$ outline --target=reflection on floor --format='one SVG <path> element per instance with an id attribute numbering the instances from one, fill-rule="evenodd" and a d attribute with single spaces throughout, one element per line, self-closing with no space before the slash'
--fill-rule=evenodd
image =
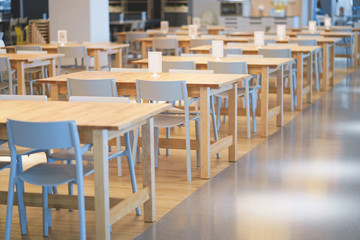
<path id="1" fill-rule="evenodd" d="M 278 132 L 216 176 L 180 204 L 173 210 L 137 238 L 138 240 L 147 239 L 242 239 L 246 240 L 259 239 L 285 240 L 322 239 L 330 240 L 349 239 L 360 239 L 360 230 L 359 226 L 360 216 L 360 111 L 360 72 L 350 75 L 337 86 L 305 110 Z"/>

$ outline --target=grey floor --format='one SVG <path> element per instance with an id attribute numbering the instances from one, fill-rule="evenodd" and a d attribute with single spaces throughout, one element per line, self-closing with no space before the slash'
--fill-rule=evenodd
<path id="1" fill-rule="evenodd" d="M 359 81 L 360 73 L 349 76 L 323 97 L 306 109 L 291 122 L 252 151 L 244 156 L 208 182 L 142 234 L 136 239 L 156 239 L 160 240 L 191 239 L 229 239 L 260 240 L 264 239 L 279 240 L 291 239 L 300 240 L 320 239 L 337 240 L 360 239 L 360 86 Z"/>

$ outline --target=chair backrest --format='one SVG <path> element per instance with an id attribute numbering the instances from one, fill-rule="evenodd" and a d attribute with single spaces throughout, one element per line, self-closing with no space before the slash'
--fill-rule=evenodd
<path id="1" fill-rule="evenodd" d="M 229 54 L 242 54 L 243 52 L 244 51 L 240 48 L 234 48 L 232 49 L 224 49 L 224 56 L 227 56 Z"/>
<path id="2" fill-rule="evenodd" d="M 153 48 L 154 50 L 159 49 L 173 49 L 177 50 L 178 48 L 178 39 L 167 38 L 163 38 L 155 39 L 154 37 L 153 42 Z"/>
<path id="3" fill-rule="evenodd" d="M 208 69 L 214 71 L 214 73 L 227 74 L 248 74 L 248 67 L 246 62 L 240 62 L 242 61 L 236 62 L 225 62 L 213 61 L 209 61 L 208 64 Z"/>
<path id="4" fill-rule="evenodd" d="M 89 67 L 89 60 L 86 46 L 58 46 L 58 53 L 62 53 L 66 56 L 63 57 L 66 59 L 83 59 L 87 71 Z"/>
<path id="5" fill-rule="evenodd" d="M 317 46 L 317 40 L 315 39 L 291 39 L 290 38 L 289 43 L 295 43 L 301 46 Z"/>
<path id="6" fill-rule="evenodd" d="M 1 37 L 0 40 L 0 47 L 5 47 L 5 44 L 3 40 L 2 39 Z M 2 32 L 0 32 L 0 33 L 4 33 Z"/>
<path id="7" fill-rule="evenodd" d="M 11 77 L 10 71 L 11 73 L 11 67 L 10 62 L 8 57 L 0 57 L 0 72 L 8 72 L 10 75 Z"/>
<path id="8" fill-rule="evenodd" d="M 169 69 L 169 73 L 183 73 L 200 74 L 214 74 L 214 71 L 212 70 L 196 70 L 180 69 Z"/>
<path id="9" fill-rule="evenodd" d="M 126 42 L 130 43 L 131 42 L 135 41 L 137 39 L 145 38 L 149 37 L 149 34 L 148 33 L 136 32 L 130 32 L 126 33 Z"/>
<path id="10" fill-rule="evenodd" d="M 22 51 L 22 50 L 29 51 L 42 51 L 42 46 L 40 45 L 29 46 L 25 45 L 17 45 L 15 46 L 15 50 L 16 54 L 19 50 Z"/>
<path id="11" fill-rule="evenodd" d="M 112 69 L 109 71 L 113 72 L 148 72 L 148 69 L 144 69 L 130 68 L 111 68 Z"/>
<path id="12" fill-rule="evenodd" d="M 94 96 L 113 97 L 117 97 L 117 91 L 116 86 L 115 79 L 74 79 L 68 78 L 67 81 L 68 92 L 69 96 Z"/>
<path id="13" fill-rule="evenodd" d="M 307 37 L 312 36 L 310 37 L 317 36 L 321 36 L 321 33 L 298 33 L 297 36 L 300 37 Z"/>
<path id="14" fill-rule="evenodd" d="M 181 53 L 181 57 L 212 57 L 212 54 L 199 54 L 185 53 Z"/>
<path id="15" fill-rule="evenodd" d="M 157 32 L 153 34 L 153 37 L 166 37 L 167 35 L 168 34 L 164 33 Z"/>
<path id="16" fill-rule="evenodd" d="M 191 39 L 190 42 L 190 48 L 192 48 L 205 45 L 211 45 L 213 40 L 214 39 Z"/>
<path id="17" fill-rule="evenodd" d="M 238 47 L 245 46 L 252 46 L 255 44 L 253 43 L 242 43 L 234 42 L 230 42 L 225 45 L 232 46 L 240 46 Z"/>
<path id="18" fill-rule="evenodd" d="M 276 43 L 274 44 L 269 44 L 266 46 L 272 46 L 277 47 L 275 46 L 282 47 L 295 47 L 300 45 L 297 43 Z"/>
<path id="19" fill-rule="evenodd" d="M 45 51 L 39 51 L 33 50 L 35 51 L 27 50 L 19 50 L 15 53 L 20 54 L 46 54 L 49 52 Z"/>
<path id="20" fill-rule="evenodd" d="M 110 102 L 125 103 L 129 103 L 129 98 L 125 97 L 108 97 L 90 96 L 70 96 L 69 99 L 70 102 Z"/>
<path id="21" fill-rule="evenodd" d="M 290 58 L 292 57 L 291 50 L 289 49 L 264 49 L 260 48 L 259 50 L 259 54 L 263 55 L 264 57 L 275 58 Z"/>
<path id="22" fill-rule="evenodd" d="M 196 65 L 194 61 L 162 61 L 162 71 L 165 72 L 169 72 L 169 69 L 183 69 L 194 70 L 196 69 Z"/>
<path id="23" fill-rule="evenodd" d="M 276 40 L 274 39 L 264 39 L 264 43 L 265 45 L 273 43 L 276 43 Z M 249 39 L 248 43 L 249 42 L 250 43 L 254 43 L 254 39 Z"/>
<path id="24" fill-rule="evenodd" d="M 232 58 L 263 58 L 263 55 L 253 54 L 255 55 L 245 54 L 229 54 L 225 57 Z"/>
<path id="25" fill-rule="evenodd" d="M 158 81 L 142 80 L 136 79 L 137 99 L 138 103 L 142 99 L 146 100 L 161 101 L 171 101 L 169 102 L 175 101 L 184 100 L 186 107 L 188 100 L 187 102 L 188 97 L 186 83 L 185 81 Z"/>
<path id="26" fill-rule="evenodd" d="M 12 159 L 14 155 L 16 160 L 16 146 L 18 146 L 36 149 L 58 149 L 69 148 L 74 147 L 76 155 L 81 157 L 80 150 L 80 141 L 77 127 L 75 121 L 43 122 L 30 122 L 20 121 L 9 119 L 7 120 L 8 140 L 9 146 L 12 157 Z"/>
<path id="27" fill-rule="evenodd" d="M 45 95 L 0 95 L 0 100 L 11 100 L 28 101 L 47 101 L 47 96 Z"/>

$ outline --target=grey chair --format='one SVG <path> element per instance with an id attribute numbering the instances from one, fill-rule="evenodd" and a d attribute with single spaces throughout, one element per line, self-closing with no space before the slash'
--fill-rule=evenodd
<path id="1" fill-rule="evenodd" d="M 129 60 L 132 60 L 139 59 L 147 57 L 145 56 L 140 55 L 142 54 L 140 42 L 136 42 L 137 39 L 145 38 L 149 37 L 148 33 L 138 32 L 129 32 L 126 34 L 126 38 L 125 43 L 127 43 L 129 44 L 129 48 L 125 48 L 124 54 L 126 62 Z"/>
<path id="2" fill-rule="evenodd" d="M 7 89 L 9 92 L 9 94 L 13 94 L 14 91 L 15 93 L 16 82 L 13 82 L 13 76 L 12 76 L 14 72 L 12 71 L 9 59 L 8 57 L 0 57 L 0 74 L 1 78 L 0 85 L 0 89 L 4 95 Z"/>
<path id="3" fill-rule="evenodd" d="M 284 71 L 284 77 L 287 78 L 292 79 L 292 81 L 289 81 L 291 98 L 291 110 L 293 111 L 296 105 L 296 81 L 297 83 L 296 74 L 297 70 L 295 64 L 292 64 L 286 68 Z M 263 55 L 264 57 L 275 58 L 292 58 L 291 50 L 289 49 L 265 49 L 261 48 L 260 50 L 259 48 L 259 54 Z M 270 72 L 270 77 L 272 77 L 276 78 L 276 72 L 272 72 L 271 74 Z"/>
<path id="4" fill-rule="evenodd" d="M 192 48 L 205 45 L 211 45 L 213 40 L 215 39 L 190 39 L 190 48 Z"/>
<path id="5" fill-rule="evenodd" d="M 196 66 L 195 61 L 162 61 L 162 71 L 165 72 L 169 72 L 169 69 L 180 69 L 195 70 L 196 68 Z"/>
<path id="6" fill-rule="evenodd" d="M 168 38 L 154 38 L 153 41 L 153 51 L 163 51 L 167 54 L 171 52 L 170 51 L 174 52 L 174 53 L 177 57 L 179 54 L 180 49 L 179 48 L 178 39 Z"/>
<path id="7" fill-rule="evenodd" d="M 212 57 L 212 54 L 203 54 L 187 53 L 181 53 L 181 57 Z"/>
<path id="8" fill-rule="evenodd" d="M 247 123 L 247 134 L 248 138 L 251 138 L 251 131 L 250 108 L 250 101 L 252 108 L 252 113 L 253 131 L 256 132 L 256 110 L 258 95 L 258 89 L 260 89 L 260 85 L 255 81 L 250 88 L 248 85 L 248 80 L 245 80 L 245 84 L 241 87 L 238 88 L 238 97 L 242 97 L 245 98 L 246 107 Z M 247 63 L 239 61 L 240 62 L 230 62 L 208 61 L 208 69 L 212 70 L 216 73 L 227 74 L 248 74 L 248 70 Z M 220 129 L 221 119 L 221 114 L 220 116 L 222 102 L 222 98 L 226 99 L 230 96 L 227 91 L 215 95 L 218 101 L 217 106 L 218 106 L 217 111 L 218 111 L 217 116 L 217 121 L 218 119 L 217 125 Z M 225 105 L 226 108 L 227 102 L 226 100 Z"/>
<path id="9" fill-rule="evenodd" d="M 87 52 L 87 48 L 84 46 L 59 46 L 58 49 L 58 53 L 61 53 L 65 55 L 60 61 L 59 59 L 59 67 L 61 67 L 61 71 L 66 74 L 80 71 L 89 70 L 89 58 Z M 62 64 L 62 62 L 64 63 L 66 64 Z"/>
<path id="10" fill-rule="evenodd" d="M 226 49 L 225 47 L 224 52 L 224 56 L 226 56 L 226 57 L 230 54 L 242 54 L 243 52 L 244 51 L 240 48 L 238 48 Z"/>

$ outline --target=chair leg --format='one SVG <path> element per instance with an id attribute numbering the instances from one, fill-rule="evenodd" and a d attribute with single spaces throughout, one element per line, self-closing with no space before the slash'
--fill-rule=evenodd
<path id="1" fill-rule="evenodd" d="M 250 110 L 249 97 L 249 93 L 248 90 L 245 94 L 246 108 L 247 125 L 247 135 L 250 140 L 251 137 L 251 127 Z"/>
<path id="2" fill-rule="evenodd" d="M 80 239 L 82 240 L 86 240 L 86 231 L 85 212 L 85 202 L 84 191 L 83 176 L 78 176 L 77 179 L 78 198 L 78 207 L 79 221 L 79 225 Z"/>
<path id="3" fill-rule="evenodd" d="M 223 98 L 219 97 L 217 99 L 217 130 L 219 131 L 221 123 L 221 111 L 222 99 Z"/>
<path id="4" fill-rule="evenodd" d="M 52 208 L 48 208 L 48 228 L 51 228 L 52 226 Z M 51 194 L 52 192 L 52 187 L 47 187 L 48 189 L 48 194 Z"/>
<path id="5" fill-rule="evenodd" d="M 210 109 L 212 120 L 214 136 L 215 141 L 218 141 L 218 132 L 216 124 L 215 108 L 214 103 L 214 96 L 211 96 L 210 99 L 210 108 L 212 109 Z M 220 153 L 217 153 L 217 157 L 219 160 L 220 156 Z"/>
<path id="6" fill-rule="evenodd" d="M 158 152 L 159 148 L 158 144 L 159 136 L 159 128 L 156 127 L 155 130 L 155 168 L 158 168 L 158 154 L 159 150 Z"/>
<path id="7" fill-rule="evenodd" d="M 26 228 L 27 226 L 27 219 L 26 208 L 24 204 L 23 198 L 24 186 L 24 182 L 22 181 L 17 181 L 16 184 L 16 188 L 18 200 L 18 208 L 20 220 L 20 222 L 22 234 L 26 234 L 27 230 Z M 16 169 L 18 177 L 23 171 L 22 160 L 22 156 L 18 154 L 17 159 L 17 169 Z"/>
<path id="8" fill-rule="evenodd" d="M 44 186 L 42 187 L 43 197 L 43 236 L 47 237 L 48 235 L 48 202 L 48 187 Z"/>
<path id="9" fill-rule="evenodd" d="M 170 137 L 170 128 L 166 128 L 166 138 L 169 139 Z M 170 150 L 168 147 L 166 150 L 166 156 L 169 156 Z M 179 104 L 181 107 L 181 100 Z"/>
<path id="10" fill-rule="evenodd" d="M 185 121 L 186 135 L 186 159 L 187 177 L 187 181 L 191 182 L 191 159 L 190 142 L 190 127 L 189 120 L 188 117 Z"/>
<path id="11" fill-rule="evenodd" d="M 137 191 L 137 185 L 135 172 L 134 167 L 134 163 L 132 158 L 131 147 L 130 141 L 129 132 L 128 132 L 124 134 L 125 148 L 126 153 L 127 151 L 128 164 L 132 188 L 133 193 L 136 193 Z M 136 213 L 137 215 L 141 215 L 140 205 L 136 209 Z"/>
<path id="12" fill-rule="evenodd" d="M 117 160 L 118 172 L 118 176 L 122 176 L 122 161 L 121 157 L 118 157 Z M 119 137 L 121 136 L 117 137 L 116 143 L 117 145 L 117 151 L 121 151 L 121 137 Z"/>
<path id="13" fill-rule="evenodd" d="M 198 149 L 196 153 L 197 155 L 197 167 L 200 167 L 200 120 L 196 120 L 195 125 L 196 123 L 196 139 L 198 142 Z M 219 155 L 220 158 L 220 153 L 218 153 Z"/>
<path id="14" fill-rule="evenodd" d="M 253 128 L 253 132 L 255 133 L 257 132 L 256 119 L 256 114 L 257 102 L 256 89 L 251 95 L 252 99 L 251 103 L 252 111 L 252 118 Z"/>
<path id="15" fill-rule="evenodd" d="M 226 97 L 224 100 L 224 107 L 227 108 L 228 106 L 228 102 Z M 226 121 L 226 115 L 224 115 L 223 118 L 223 123 L 227 122 Z"/>
<path id="16" fill-rule="evenodd" d="M 12 161 L 11 165 L 9 181 L 8 193 L 7 198 L 7 206 L 6 217 L 5 232 L 4 239 L 6 240 L 10 240 L 11 232 L 12 213 L 13 209 L 14 191 L 15 186 L 16 170 L 17 167 L 15 162 L 13 163 Z"/>

